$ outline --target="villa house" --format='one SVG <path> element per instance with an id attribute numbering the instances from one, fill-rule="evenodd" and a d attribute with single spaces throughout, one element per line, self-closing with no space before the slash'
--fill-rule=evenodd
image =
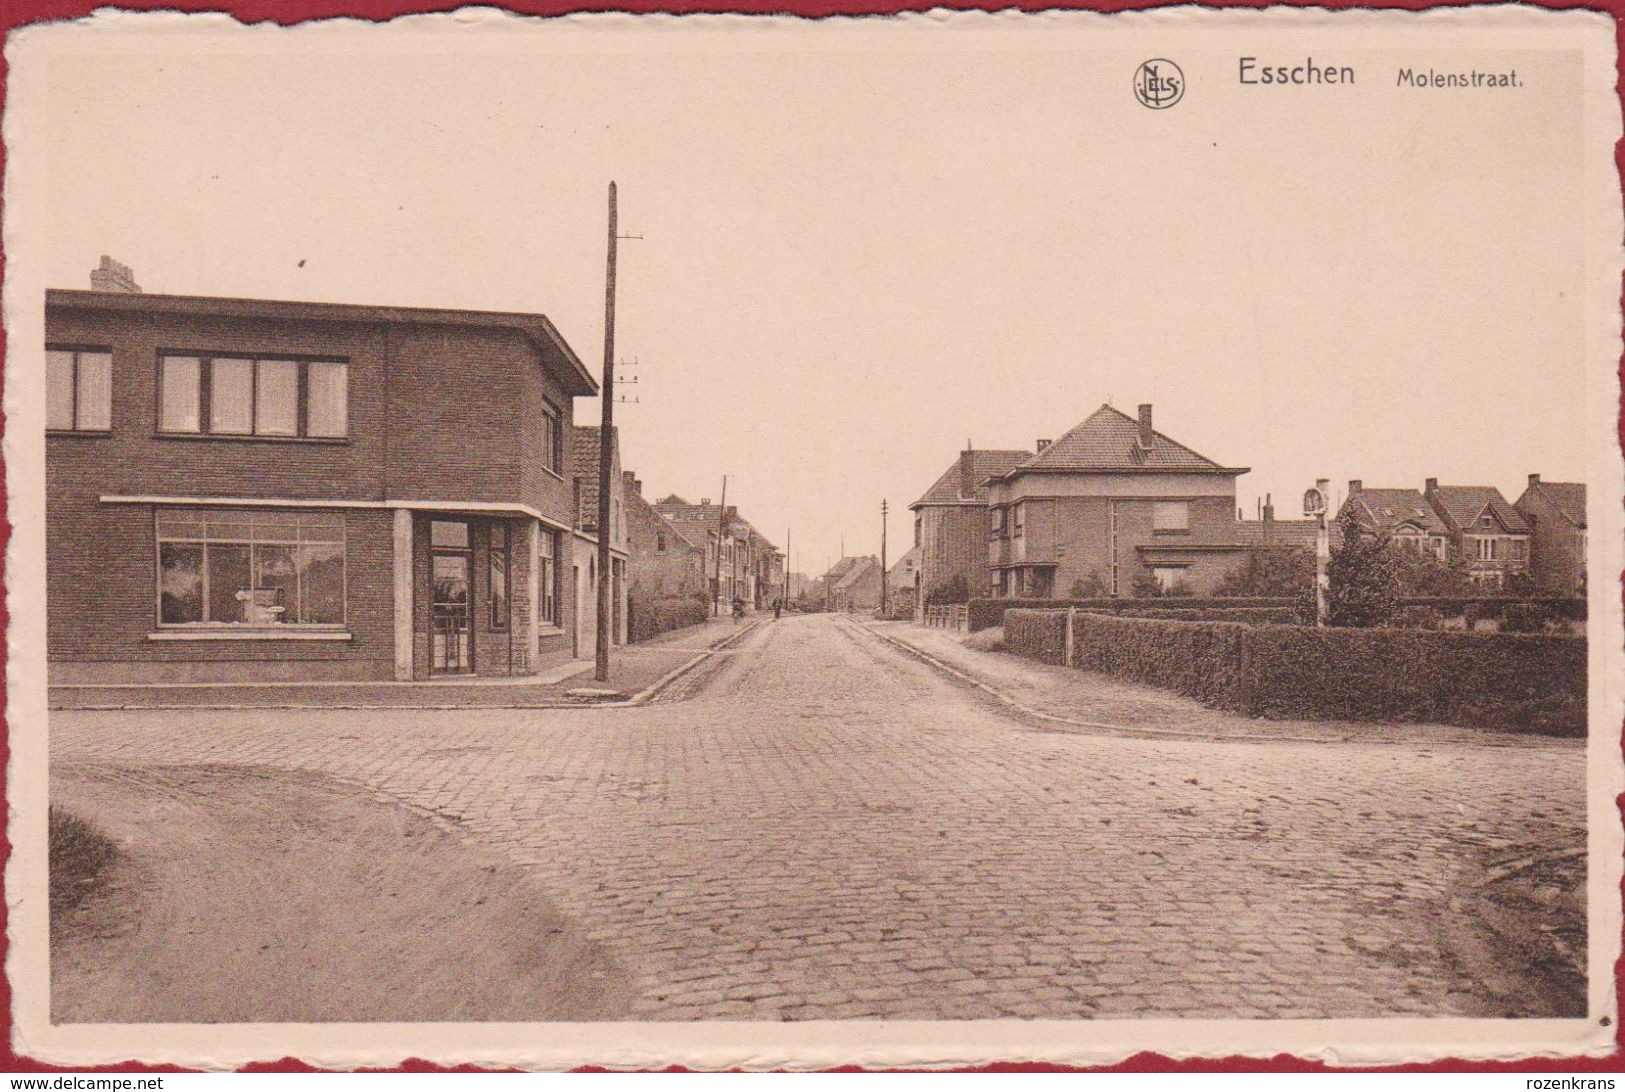
<path id="1" fill-rule="evenodd" d="M 1587 519 L 1586 508 L 1586 487 L 1584 483 L 1543 482 L 1539 474 L 1529 474 L 1527 488 L 1514 506 L 1530 526 L 1530 571 L 1540 589 L 1549 593 L 1566 595 L 1583 594 L 1586 584 Z"/>
<path id="2" fill-rule="evenodd" d="M 1236 478 L 1247 469 L 1223 466 L 1154 430 L 1151 405 L 1143 404 L 1133 418 L 1105 404 L 1055 442 L 1040 441 L 1034 454 L 989 481 L 986 514 L 990 522 L 987 550 L 996 596 L 1060 598 L 1095 577 L 1109 595 L 1129 595 L 1153 578 L 1163 590 L 1178 588 L 1204 595 L 1244 560 L 1249 548 L 1239 543 L 1235 528 Z"/>

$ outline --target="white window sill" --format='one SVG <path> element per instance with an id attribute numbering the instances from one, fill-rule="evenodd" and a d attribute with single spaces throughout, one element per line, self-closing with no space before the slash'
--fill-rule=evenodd
<path id="1" fill-rule="evenodd" d="M 546 637 L 563 635 L 566 631 L 558 625 L 545 624 L 538 627 L 538 637 Z"/>
<path id="2" fill-rule="evenodd" d="M 352 633 L 347 630 L 309 630 L 290 627 L 266 628 L 246 628 L 231 628 L 166 629 L 148 633 L 146 638 L 151 641 L 226 640 L 299 640 L 346 641 L 354 639 Z"/>

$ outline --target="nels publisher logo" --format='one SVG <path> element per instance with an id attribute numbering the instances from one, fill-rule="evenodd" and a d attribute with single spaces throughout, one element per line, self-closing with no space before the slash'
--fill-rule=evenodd
<path id="1" fill-rule="evenodd" d="M 1171 61 L 1164 59 L 1154 59 L 1142 63 L 1136 71 L 1133 84 L 1135 96 L 1142 105 L 1152 109 L 1166 109 L 1181 100 L 1185 87 L 1185 79 L 1179 67 Z"/>

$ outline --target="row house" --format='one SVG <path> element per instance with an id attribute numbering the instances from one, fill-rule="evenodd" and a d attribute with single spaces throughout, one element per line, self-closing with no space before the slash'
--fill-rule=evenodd
<path id="1" fill-rule="evenodd" d="M 1085 586 L 1104 588 L 1107 595 L 1127 597 L 1155 582 L 1158 589 L 1207 594 L 1245 558 L 1248 548 L 1239 541 L 1235 528 L 1236 478 L 1248 469 L 1221 465 L 1154 430 L 1151 404 L 1141 404 L 1135 418 L 1105 404 L 1055 442 L 1040 439 L 1035 453 L 989 481 L 985 515 L 989 522 L 986 547 L 994 594 L 1001 597 L 1062 598 Z"/>
<path id="2" fill-rule="evenodd" d="M 706 566 L 707 548 L 692 526 L 686 530 L 661 515 L 642 495 L 642 483 L 632 471 L 622 473 L 629 552 L 629 598 L 640 603 L 672 598 L 707 597 L 709 571 Z"/>
<path id="3" fill-rule="evenodd" d="M 1487 588 L 1501 588 L 1509 577 L 1530 571 L 1532 525 L 1518 508 L 1508 502 L 1496 487 L 1440 485 L 1436 478 L 1428 478 L 1422 491 L 1410 489 L 1366 489 L 1361 480 L 1351 480 L 1339 517 L 1363 532 L 1384 537 L 1400 548 L 1411 549 L 1446 562 L 1462 561 L 1472 581 Z"/>
<path id="4" fill-rule="evenodd" d="M 1530 527 L 1530 571 L 1538 588 L 1552 595 L 1583 595 L 1586 589 L 1587 524 L 1585 483 L 1545 482 L 1537 472 L 1529 475 L 1526 489 L 1513 506 Z"/>
<path id="5" fill-rule="evenodd" d="M 572 647 L 576 656 L 586 656 L 596 648 L 598 605 L 597 593 L 598 565 L 601 432 L 598 426 L 572 426 L 570 432 L 572 453 L 571 468 L 576 510 L 574 533 L 574 553 L 577 559 L 572 571 L 575 599 L 580 605 L 572 631 Z M 610 582 L 612 613 L 610 636 L 611 644 L 625 644 L 627 629 L 627 572 L 629 549 L 623 479 L 620 463 L 618 430 L 613 428 L 610 458 Z"/>
<path id="6" fill-rule="evenodd" d="M 717 610 L 726 610 L 737 599 L 757 608 L 768 606 L 783 589 L 783 555 L 747 521 L 739 516 L 737 506 L 722 507 L 705 498 L 695 505 L 672 493 L 653 505 L 658 514 L 678 528 L 692 541 L 704 544 L 706 570 L 709 575 L 710 594 Z"/>
<path id="7" fill-rule="evenodd" d="M 570 478 L 572 399 L 597 394 L 595 380 L 550 321 L 538 314 L 142 294 L 127 275 L 96 291 L 49 289 L 45 301 L 48 658 L 53 682 L 427 679 L 439 675 L 527 674 L 581 651 L 581 619 L 596 573 Z"/>

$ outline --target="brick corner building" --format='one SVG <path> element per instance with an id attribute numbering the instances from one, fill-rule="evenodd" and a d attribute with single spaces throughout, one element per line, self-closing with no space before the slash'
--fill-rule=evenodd
<path id="1" fill-rule="evenodd" d="M 577 507 L 568 470 L 572 398 L 596 394 L 596 384 L 574 352 L 544 315 L 142 294 L 128 269 L 105 259 L 90 291 L 49 290 L 45 300 L 48 654 L 52 682 L 347 680 L 423 679 L 442 674 L 524 675 L 570 655 L 581 586 L 563 581 L 575 553 Z"/>

